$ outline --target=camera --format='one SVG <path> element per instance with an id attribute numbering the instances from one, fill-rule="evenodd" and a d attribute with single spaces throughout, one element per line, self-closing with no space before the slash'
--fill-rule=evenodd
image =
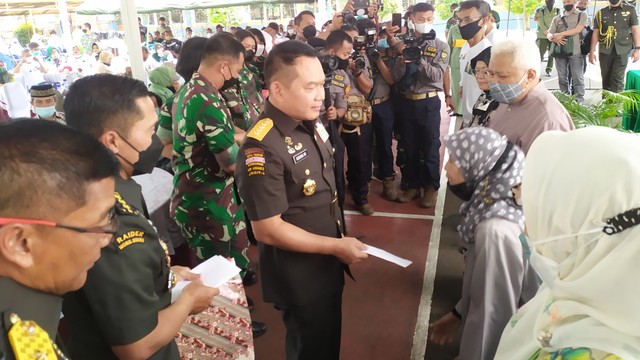
<path id="1" fill-rule="evenodd" d="M 366 28 L 364 36 L 359 36 L 355 37 L 354 42 L 354 52 L 352 58 L 354 61 L 357 68 L 362 70 L 366 67 L 366 63 L 362 54 L 363 49 L 366 55 L 375 62 L 379 58 L 380 54 L 376 48 L 375 40 L 376 32 L 376 28 Z"/>
<path id="2" fill-rule="evenodd" d="M 356 26 L 357 20 L 355 16 L 352 12 L 346 11 L 345 10 L 342 14 L 343 21 L 343 25 L 354 26 Z"/>
<path id="3" fill-rule="evenodd" d="M 402 52 L 403 57 L 406 62 L 418 62 L 422 56 L 422 52 L 421 43 L 426 40 L 431 40 L 435 39 L 435 33 L 431 32 L 424 34 L 417 38 L 414 30 L 409 30 L 409 32 L 405 35 L 403 39 L 405 46 Z"/>
<path id="4" fill-rule="evenodd" d="M 323 55 L 319 57 L 325 75 L 328 75 L 339 69 L 340 59 L 335 55 Z"/>

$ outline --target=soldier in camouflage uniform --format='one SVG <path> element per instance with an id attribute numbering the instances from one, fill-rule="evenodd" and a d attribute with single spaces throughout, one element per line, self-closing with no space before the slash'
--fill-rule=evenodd
<path id="1" fill-rule="evenodd" d="M 240 30 L 235 33 L 234 37 L 243 44 L 245 51 L 245 66 L 240 70 L 239 83 L 238 87 L 232 87 L 222 92 L 222 95 L 232 115 L 235 126 L 244 131 L 248 131 L 249 129 L 258 118 L 262 111 L 263 103 L 263 99 L 261 93 L 262 86 L 259 79 L 259 71 L 256 66 L 249 63 L 255 56 L 256 42 L 254 36 L 248 31 L 244 30 Z"/>
<path id="2" fill-rule="evenodd" d="M 172 113 L 174 121 L 174 190 L 171 206 L 171 211 L 198 257 L 205 259 L 215 255 L 232 256 L 240 268 L 245 268 L 248 264 L 246 253 L 248 243 L 242 209 L 238 205 L 233 174 L 238 147 L 236 143 L 234 125 L 230 114 L 219 91 L 237 85 L 237 78 L 244 61 L 244 48 L 232 38 L 227 36 L 215 36 L 207 40 L 200 66 L 190 81 L 177 93 Z"/>

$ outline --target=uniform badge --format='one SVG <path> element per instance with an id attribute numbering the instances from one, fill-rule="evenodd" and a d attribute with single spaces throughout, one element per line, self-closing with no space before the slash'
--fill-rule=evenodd
<path id="1" fill-rule="evenodd" d="M 13 324 L 8 333 L 8 338 L 13 350 L 16 360 L 49 359 L 56 359 L 58 358 L 52 342 L 47 332 L 40 327 L 35 321 L 29 321 L 21 320 L 18 315 L 12 313 L 9 317 L 10 322 Z"/>
<path id="2" fill-rule="evenodd" d="M 329 138 L 329 135 L 323 125 L 319 122 L 317 122 L 316 125 L 316 131 L 320 137 L 322 141 L 326 143 Z"/>
<path id="3" fill-rule="evenodd" d="M 296 150 L 291 146 L 287 146 L 287 150 L 289 154 L 294 154 Z"/>
<path id="4" fill-rule="evenodd" d="M 316 183 L 315 181 L 311 179 L 307 179 L 304 184 L 303 187 L 303 192 L 305 196 L 311 196 L 315 193 L 316 189 Z"/>
<path id="5" fill-rule="evenodd" d="M 299 143 L 295 145 L 294 148 L 297 152 L 298 151 L 302 148 L 302 144 L 300 143 Z"/>
<path id="6" fill-rule="evenodd" d="M 265 168 L 265 164 L 266 162 L 263 149 L 258 148 L 249 148 L 245 150 L 245 164 L 247 168 L 247 172 L 248 176 L 261 175 L 266 175 Z"/>
<path id="7" fill-rule="evenodd" d="M 340 81 L 344 81 L 344 76 L 337 74 L 335 74 L 334 77 L 334 79 Z"/>
<path id="8" fill-rule="evenodd" d="M 293 146 L 293 141 L 292 141 L 291 137 L 287 136 L 284 139 L 284 140 L 286 144 L 291 146 L 292 144 Z"/>
<path id="9" fill-rule="evenodd" d="M 253 138 L 261 142 L 263 139 L 272 128 L 273 126 L 273 122 L 270 118 L 265 118 L 258 121 L 251 129 L 248 133 L 247 137 Z"/>
<path id="10" fill-rule="evenodd" d="M 303 160 L 308 157 L 308 153 L 306 149 L 301 152 L 293 156 L 293 157 L 294 164 L 297 164 Z"/>

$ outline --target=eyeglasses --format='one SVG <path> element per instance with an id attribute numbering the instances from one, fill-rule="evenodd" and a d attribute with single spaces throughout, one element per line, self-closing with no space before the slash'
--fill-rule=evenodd
<path id="1" fill-rule="evenodd" d="M 65 229 L 81 233 L 104 234 L 115 236 L 118 232 L 119 224 L 115 213 L 115 209 L 112 209 L 108 216 L 108 224 L 104 226 L 90 227 L 89 228 L 85 227 L 72 226 L 58 223 L 52 221 L 20 218 L 0 218 L 0 225 L 17 224 L 38 225 Z"/>
<path id="2" fill-rule="evenodd" d="M 456 22 L 461 26 L 463 26 L 468 24 L 479 20 L 483 18 L 474 19 L 470 17 L 466 17 L 461 19 L 457 17 Z"/>
<path id="3" fill-rule="evenodd" d="M 473 75 L 479 78 L 490 79 L 492 79 L 494 75 L 495 74 L 491 71 L 486 69 L 479 70 L 473 69 L 472 72 Z"/>

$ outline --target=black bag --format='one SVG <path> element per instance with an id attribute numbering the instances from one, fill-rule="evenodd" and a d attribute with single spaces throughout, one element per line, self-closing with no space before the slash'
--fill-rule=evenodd
<path id="1" fill-rule="evenodd" d="M 581 41 L 581 47 L 580 45 L 582 55 L 588 55 L 590 51 L 592 38 L 593 34 L 593 30 L 591 27 L 587 26 L 588 27 L 585 27 L 586 32 Z"/>

